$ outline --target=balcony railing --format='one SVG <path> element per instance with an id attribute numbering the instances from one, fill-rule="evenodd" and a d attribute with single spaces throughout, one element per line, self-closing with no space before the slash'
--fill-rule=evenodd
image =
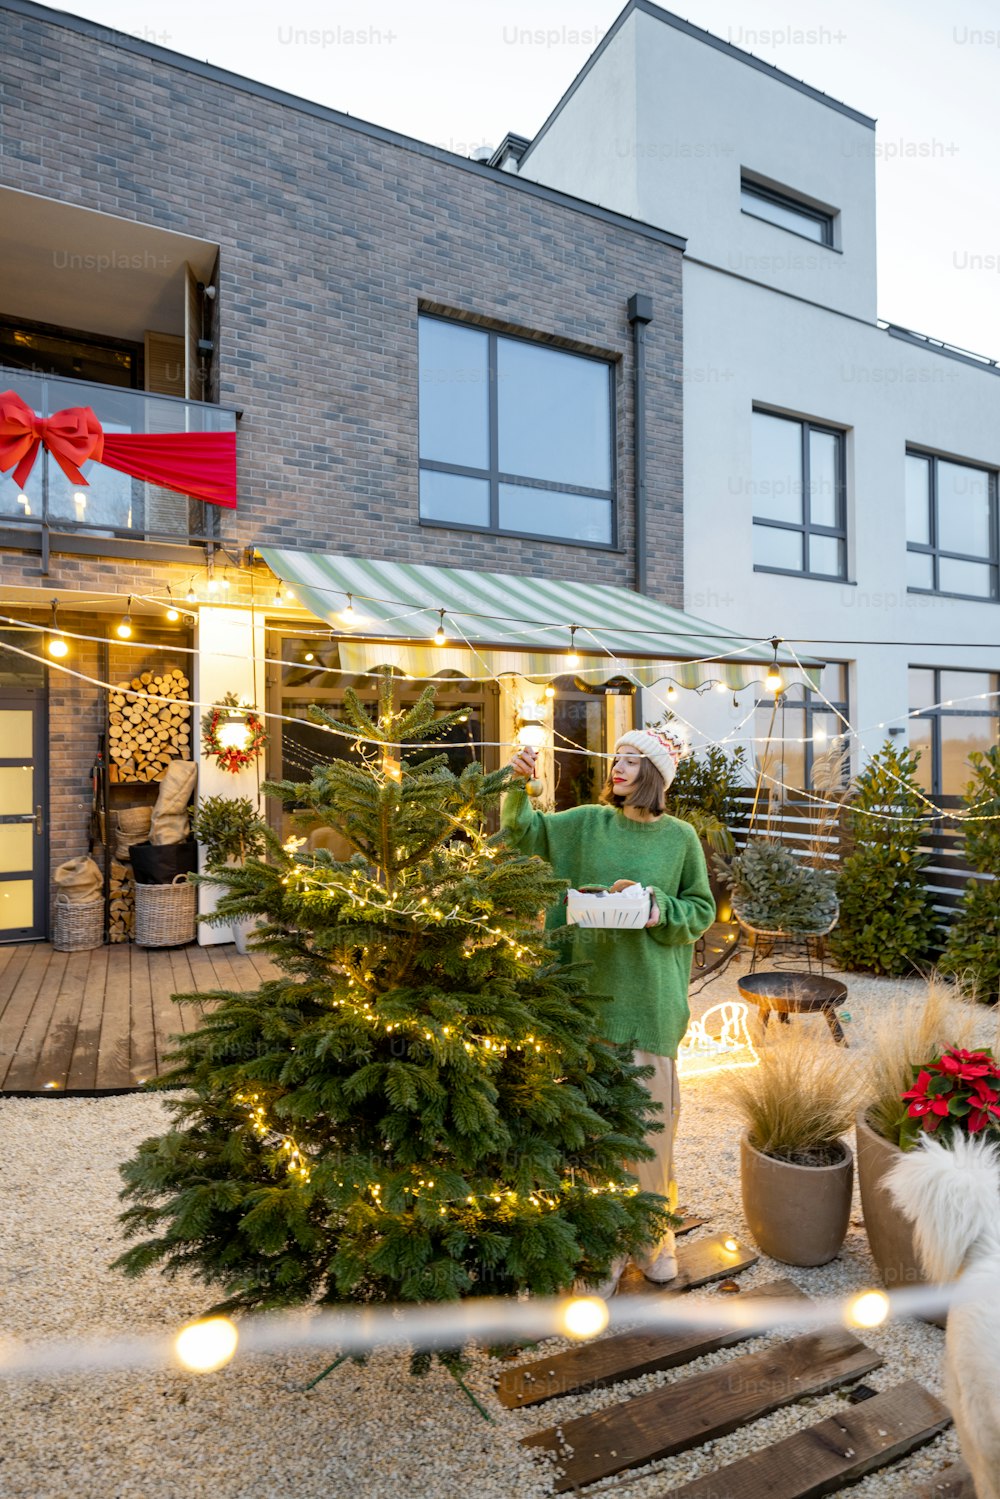
<path id="1" fill-rule="evenodd" d="M 26 485 L 19 489 L 9 473 L 0 477 L 0 526 L 47 527 L 51 532 L 181 543 L 212 540 L 216 507 L 92 462 L 84 471 L 88 481 L 86 488 L 72 484 L 46 450 L 40 450 Z M 13 389 L 40 417 L 68 407 L 90 406 L 107 434 L 159 434 L 177 432 L 234 432 L 237 413 L 230 408 L 127 389 L 57 377 L 30 375 L 0 366 L 0 390 Z"/>

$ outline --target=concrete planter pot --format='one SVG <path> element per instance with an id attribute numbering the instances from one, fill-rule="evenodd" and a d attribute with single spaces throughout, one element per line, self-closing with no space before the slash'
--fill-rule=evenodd
<path id="1" fill-rule="evenodd" d="M 915 1249 L 912 1225 L 894 1203 L 882 1180 L 901 1155 L 901 1150 L 870 1127 L 862 1113 L 856 1119 L 858 1175 L 863 1214 L 870 1250 L 884 1285 L 891 1291 L 927 1283 Z M 924 1318 L 941 1327 L 945 1326 L 946 1316 Z"/>
<path id="2" fill-rule="evenodd" d="M 753 1238 L 765 1254 L 784 1263 L 802 1267 L 820 1266 L 835 1258 L 843 1244 L 849 1223 L 853 1183 L 853 1153 L 843 1141 L 839 1142 L 842 1158 L 830 1166 L 798 1165 L 767 1156 L 751 1145 L 747 1133 L 741 1139 L 741 1176 L 744 1211 Z"/>

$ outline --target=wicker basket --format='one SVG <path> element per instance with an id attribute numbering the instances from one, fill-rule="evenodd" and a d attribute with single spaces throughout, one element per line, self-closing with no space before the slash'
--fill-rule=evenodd
<path id="1" fill-rule="evenodd" d="M 131 844 L 147 841 L 150 833 L 152 810 L 151 806 L 136 806 L 112 810 L 111 821 L 114 857 L 122 861 L 129 861 Z"/>
<path id="2" fill-rule="evenodd" d="M 136 884 L 135 889 L 135 941 L 137 945 L 147 947 L 167 947 L 192 943 L 196 934 L 196 891 L 185 875 L 178 875 L 172 883 L 158 885 Z"/>
<path id="3" fill-rule="evenodd" d="M 72 902 L 64 895 L 58 895 L 55 904 L 55 927 L 52 946 L 58 951 L 70 952 L 94 949 L 103 945 L 104 931 L 104 899 L 100 896 L 86 901 Z"/>

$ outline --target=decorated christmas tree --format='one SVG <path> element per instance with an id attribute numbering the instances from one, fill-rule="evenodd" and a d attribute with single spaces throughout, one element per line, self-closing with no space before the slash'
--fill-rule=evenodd
<path id="1" fill-rule="evenodd" d="M 217 915 L 258 917 L 254 947 L 270 954 L 282 974 L 251 993 L 219 992 L 198 1028 L 179 1039 L 175 1068 L 159 1084 L 179 1090 L 170 1131 L 148 1140 L 123 1167 L 126 1235 L 138 1241 L 115 1262 L 128 1272 L 189 1270 L 222 1293 L 216 1306 L 248 1309 L 307 1301 L 440 1300 L 478 1294 L 553 1293 L 604 1275 L 613 1257 L 653 1241 L 671 1221 L 662 1198 L 639 1192 L 622 1163 L 650 1156 L 641 1139 L 654 1116 L 628 1048 L 600 1041 L 600 1000 L 587 994 L 585 970 L 559 960 L 537 917 L 563 890 L 543 861 L 518 855 L 486 826 L 510 772 L 485 773 L 475 761 L 457 775 L 426 745 L 458 716 L 436 717 L 431 690 L 408 713 L 393 712 L 390 677 L 384 677 L 376 718 L 348 691 L 344 724 L 313 707 L 313 721 L 356 742 L 359 760 L 333 759 L 306 782 L 267 785 L 306 825 L 334 827 L 355 851 L 347 862 L 270 837 L 269 855 L 212 875 L 227 886 Z"/>

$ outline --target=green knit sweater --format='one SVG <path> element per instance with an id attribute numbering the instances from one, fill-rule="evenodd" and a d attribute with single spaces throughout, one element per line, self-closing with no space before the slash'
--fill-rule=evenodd
<path id="1" fill-rule="evenodd" d="M 634 821 L 612 806 L 586 805 L 551 815 L 536 812 L 522 788 L 516 785 L 505 798 L 501 822 L 520 851 L 542 856 L 573 889 L 586 885 L 610 886 L 619 879 L 635 880 L 652 889 L 659 912 L 658 926 L 636 930 L 573 928 L 570 957 L 594 964 L 587 983 L 594 993 L 612 996 L 605 1010 L 604 1031 L 608 1039 L 673 1058 L 689 1022 L 688 992 L 693 943 L 712 923 L 716 914 L 704 856 L 697 835 L 689 824 L 666 815 L 652 822 Z M 547 930 L 566 924 L 565 903 L 561 902 L 546 913 Z"/>

